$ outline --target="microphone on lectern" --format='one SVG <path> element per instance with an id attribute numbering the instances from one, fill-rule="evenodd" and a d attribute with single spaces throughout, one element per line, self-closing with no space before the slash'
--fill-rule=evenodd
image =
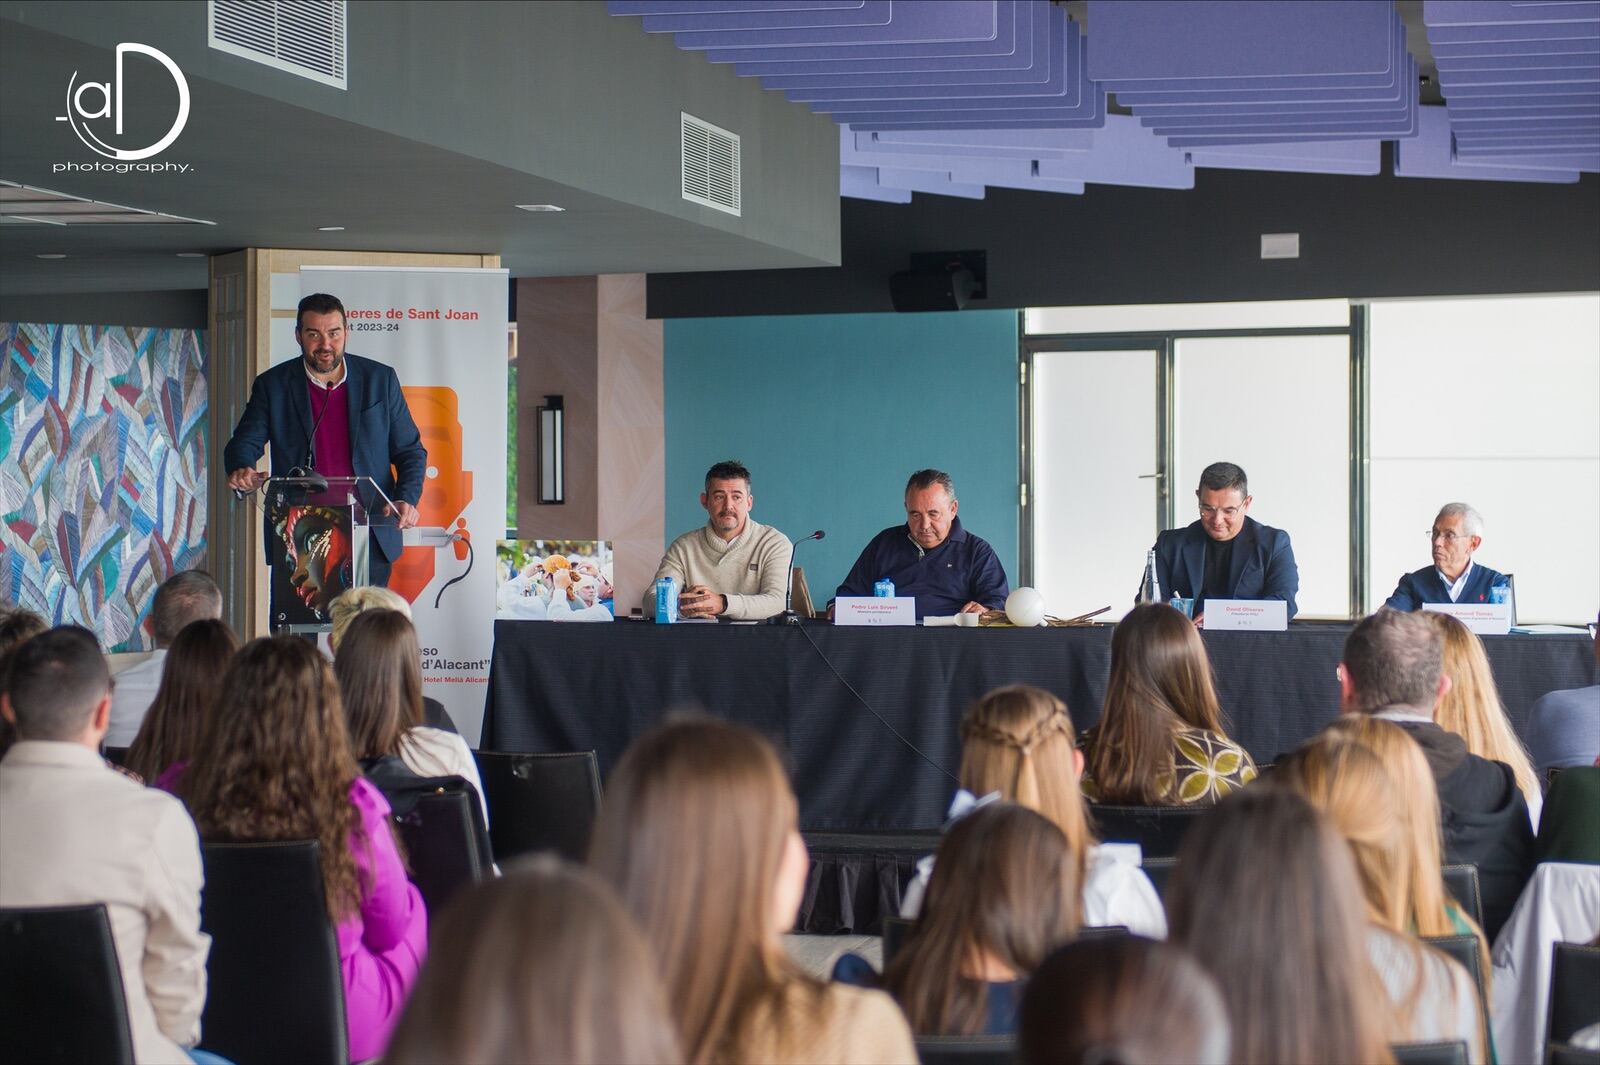
<path id="1" fill-rule="evenodd" d="M 800 544 L 809 541 L 819 541 L 825 538 L 825 531 L 819 529 L 808 535 L 795 540 L 791 548 L 791 557 L 787 572 L 789 576 L 786 582 L 785 607 L 783 613 L 772 619 L 773 624 L 799 624 L 802 619 L 792 609 L 794 558 Z"/>

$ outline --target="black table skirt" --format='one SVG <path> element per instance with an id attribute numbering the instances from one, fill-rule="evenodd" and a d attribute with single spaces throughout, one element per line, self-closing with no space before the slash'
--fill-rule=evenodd
<path id="1" fill-rule="evenodd" d="M 1002 684 L 1025 682 L 1051 690 L 1065 699 L 1079 732 L 1098 718 L 1109 669 L 1111 627 L 1008 629 L 842 628 L 830 626 L 657 625 L 623 621 L 607 625 L 498 621 L 481 748 L 525 752 L 595 749 L 605 775 L 631 740 L 675 709 L 696 708 L 753 726 L 784 751 L 807 830 L 841 832 L 921 830 L 938 827 L 956 785 L 960 716 L 976 697 Z M 1205 633 L 1230 734 L 1263 764 L 1312 735 L 1338 713 L 1337 666 L 1348 624 L 1296 624 L 1286 633 Z M 1547 691 L 1596 683 L 1593 644 L 1586 635 L 1488 637 L 1485 641 L 1512 722 L 1521 734 L 1532 702 Z"/>

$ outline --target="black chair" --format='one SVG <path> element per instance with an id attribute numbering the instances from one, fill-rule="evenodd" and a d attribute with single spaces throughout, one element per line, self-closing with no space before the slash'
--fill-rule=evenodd
<path id="1" fill-rule="evenodd" d="M 1421 937 L 1422 942 L 1445 954 L 1465 967 L 1471 977 L 1476 991 L 1480 1015 L 1486 1032 L 1490 1030 L 1490 1021 L 1486 985 L 1487 975 L 1483 970 L 1478 937 L 1470 934 L 1462 935 Z"/>
<path id="2" fill-rule="evenodd" d="M 474 751 L 491 817 L 490 835 L 495 853 L 502 862 L 530 852 L 550 850 L 578 863 L 586 859 L 589 836 L 600 805 L 601 787 L 596 753 L 591 751 L 568 753 L 527 754 Z"/>
<path id="3" fill-rule="evenodd" d="M 1142 861 L 1142 868 L 1160 898 L 1164 904 L 1168 886 L 1173 872 L 1177 864 L 1177 860 L 1174 856 L 1163 858 L 1147 858 Z"/>
<path id="4" fill-rule="evenodd" d="M 1560 774 L 1565 767 L 1561 766 L 1551 766 L 1546 769 L 1544 789 L 1547 793 L 1553 785 Z"/>
<path id="5" fill-rule="evenodd" d="M 129 747 L 116 747 L 108 746 L 103 748 L 103 757 L 114 765 L 126 768 Z"/>
<path id="6" fill-rule="evenodd" d="M 1596 1050 L 1576 1047 L 1563 1043 L 1549 1043 L 1546 1054 L 1546 1065 L 1600 1065 L 1600 1050 Z"/>
<path id="7" fill-rule="evenodd" d="M 1553 944 L 1546 1031 L 1547 1049 L 1554 1044 L 1567 1044 L 1575 1033 L 1592 1024 L 1600 1023 L 1600 946 L 1558 942 Z"/>
<path id="8" fill-rule="evenodd" d="M 1483 924 L 1482 898 L 1477 866 L 1469 864 L 1452 864 L 1442 866 L 1441 873 L 1445 886 L 1451 895 L 1464 911 L 1481 929 Z"/>
<path id="9" fill-rule="evenodd" d="M 1140 844 L 1144 858 L 1175 857 L 1183 837 L 1195 820 L 1209 810 L 1209 806 L 1201 805 L 1158 807 L 1090 804 L 1088 808 L 1098 837 L 1105 842 L 1131 842 Z"/>
<path id="10" fill-rule="evenodd" d="M 0 1060 L 15 1062 L 74 1063 L 88 1061 L 121 1064 L 135 1061 L 120 968 L 105 904 L 96 905 L 0 909 L 0 1003 L 4 1004 L 6 1020 L 0 1027 Z"/>
<path id="11" fill-rule="evenodd" d="M 297 1061 L 344 1064 L 348 1058 L 342 978 L 337 942 L 326 909 L 318 842 L 306 841 L 203 844 L 204 881 L 201 928 L 213 938 L 208 963 L 208 991 L 202 1026 L 205 1047 L 240 1065 Z"/>
<path id="12" fill-rule="evenodd" d="M 885 916 L 883 920 L 882 937 L 882 969 L 887 970 L 890 962 L 906 941 L 914 924 L 914 921 L 896 916 Z"/>
<path id="13" fill-rule="evenodd" d="M 919 1036 L 914 1040 L 921 1065 L 1008 1065 L 1014 1060 L 1015 1038 L 1010 1035 L 981 1035 L 977 1036 Z"/>
<path id="14" fill-rule="evenodd" d="M 417 886 L 430 914 L 439 914 L 457 892 L 485 878 L 494 865 L 477 792 L 461 777 L 419 778 L 413 787 L 399 790 L 384 787 L 399 838 L 404 849 L 411 880 Z"/>
<path id="15" fill-rule="evenodd" d="M 1449 1042 L 1418 1043 L 1406 1044 L 1392 1044 L 1390 1049 L 1398 1065 L 1468 1065 L 1467 1045 L 1460 1040 Z"/>
<path id="16" fill-rule="evenodd" d="M 1127 926 L 1117 925 L 1109 926 L 1084 926 L 1079 929 L 1078 938 L 1088 940 L 1114 938 L 1132 934 Z"/>

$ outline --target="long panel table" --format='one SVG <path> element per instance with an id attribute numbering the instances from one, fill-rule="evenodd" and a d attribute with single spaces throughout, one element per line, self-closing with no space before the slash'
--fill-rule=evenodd
<path id="1" fill-rule="evenodd" d="M 1111 627 L 1012 629 L 841 628 L 827 625 L 781 626 L 610 624 L 560 624 L 497 620 L 482 748 L 526 752 L 594 749 L 606 774 L 632 739 L 677 709 L 698 709 L 752 726 L 776 742 L 787 757 L 805 829 L 824 832 L 905 831 L 938 827 L 956 784 L 961 714 L 976 697 L 999 685 L 1022 682 L 1049 689 L 1065 699 L 1079 732 L 1098 718 L 1109 669 Z M 1231 735 L 1265 764 L 1313 734 L 1338 713 L 1335 670 L 1349 624 L 1296 623 L 1286 633 L 1204 633 Z M 1522 734 L 1532 702 L 1547 691 L 1597 683 L 1593 642 L 1582 634 L 1486 637 L 1487 650 L 1512 721 Z"/>

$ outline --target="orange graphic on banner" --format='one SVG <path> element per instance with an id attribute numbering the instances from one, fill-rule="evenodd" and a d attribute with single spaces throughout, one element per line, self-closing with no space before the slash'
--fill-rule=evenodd
<path id="1" fill-rule="evenodd" d="M 473 497 L 473 474 L 463 469 L 463 432 L 459 417 L 458 397 L 454 389 L 440 386 L 418 386 L 401 388 L 428 455 L 428 470 L 419 504 L 419 527 L 456 527 L 451 531 L 467 536 L 466 521 L 461 515 Z M 434 578 L 437 548 L 430 546 L 408 546 L 392 569 L 388 587 L 412 603 Z M 466 560 L 465 543 L 452 544 L 457 560 Z"/>

